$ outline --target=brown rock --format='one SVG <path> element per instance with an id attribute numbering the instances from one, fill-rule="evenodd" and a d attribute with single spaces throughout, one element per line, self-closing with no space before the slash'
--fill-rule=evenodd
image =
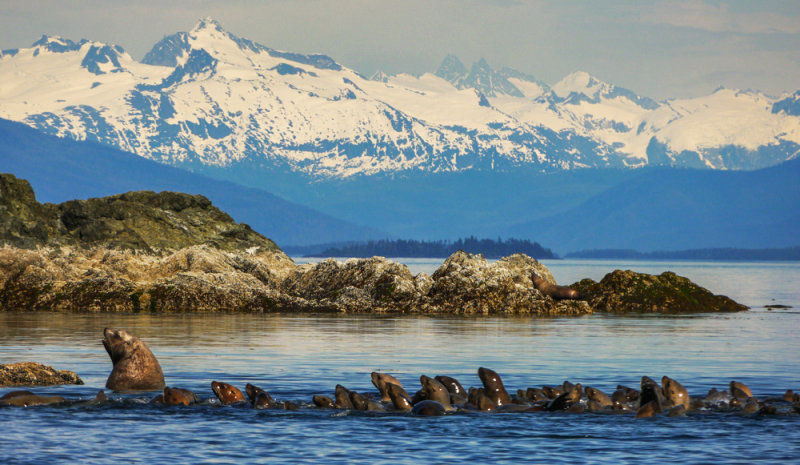
<path id="1" fill-rule="evenodd" d="M 611 313 L 685 313 L 741 311 L 749 309 L 725 296 L 718 296 L 688 280 L 671 272 L 665 272 L 658 276 L 630 271 L 617 270 L 606 275 L 599 283 L 587 278 L 572 285 L 595 311 Z"/>
<path id="2" fill-rule="evenodd" d="M 73 384 L 80 385 L 84 384 L 77 374 L 71 371 L 65 370 L 56 370 L 49 366 L 34 362 L 23 362 L 11 364 L 0 364 L 0 386 L 43 386 L 69 384 Z"/>

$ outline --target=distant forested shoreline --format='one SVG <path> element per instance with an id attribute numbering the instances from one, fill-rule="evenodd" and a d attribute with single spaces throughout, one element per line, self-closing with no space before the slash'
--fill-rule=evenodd
<path id="1" fill-rule="evenodd" d="M 417 258 L 447 258 L 459 249 L 471 253 L 481 253 L 487 258 L 499 258 L 518 253 L 523 253 L 538 259 L 552 259 L 559 258 L 549 248 L 545 248 L 536 242 L 511 238 L 507 239 L 479 239 L 472 236 L 454 241 L 438 240 L 440 241 L 408 240 L 401 239 L 395 240 L 382 240 L 345 244 L 334 247 L 329 247 L 321 252 L 311 253 L 305 256 L 312 257 L 356 257 L 363 258 L 375 256 Z"/>
<path id="2" fill-rule="evenodd" d="M 577 251 L 566 254 L 564 258 L 603 259 L 661 260 L 670 259 L 691 260 L 728 261 L 800 261 L 800 246 L 784 248 L 749 249 L 729 248 L 717 248 L 695 249 L 676 251 L 662 251 L 644 252 L 628 249 L 602 249 Z"/>

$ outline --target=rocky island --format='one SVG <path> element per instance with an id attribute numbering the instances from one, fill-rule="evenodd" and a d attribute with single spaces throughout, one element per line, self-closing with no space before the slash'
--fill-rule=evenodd
<path id="1" fill-rule="evenodd" d="M 550 271 L 535 259 L 518 253 L 494 262 L 460 251 L 453 254 L 430 276 L 424 273 L 413 275 L 406 266 L 378 257 L 340 262 L 330 259 L 317 264 L 297 265 L 271 241 L 213 206 L 204 196 L 167 192 L 131 192 L 98 199 L 76 200 L 58 204 L 39 204 L 29 183 L 7 174 L 0 174 L 0 261 L 0 311 L 135 312 L 330 312 L 471 315 L 509 314 L 543 316 L 583 315 L 598 312 L 701 312 L 738 311 L 748 309 L 724 296 L 718 296 L 670 272 L 657 276 L 618 270 L 597 283 L 587 279 L 572 286 L 580 293 L 579 299 L 557 300 L 534 286 L 534 277 L 556 286 Z"/>

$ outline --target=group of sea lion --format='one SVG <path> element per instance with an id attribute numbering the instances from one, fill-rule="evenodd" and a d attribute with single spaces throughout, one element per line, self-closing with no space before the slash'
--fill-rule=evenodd
<path id="1" fill-rule="evenodd" d="M 664 375 L 660 384 L 647 376 L 641 378 L 640 390 L 620 385 L 610 396 L 595 388 L 565 381 L 561 385 L 536 387 L 517 390 L 513 396 L 507 391 L 500 376 L 493 370 L 482 367 L 477 371 L 483 387 L 465 389 L 459 381 L 449 376 L 419 376 L 421 388 L 411 397 L 396 377 L 386 373 L 372 372 L 371 379 L 379 394 L 360 393 L 336 384 L 333 398 L 323 395 L 314 395 L 310 403 L 302 405 L 290 401 L 278 402 L 264 390 L 251 384 L 246 384 L 245 393 L 229 383 L 213 381 L 210 387 L 221 405 L 248 404 L 257 409 L 276 408 L 294 410 L 304 407 L 326 409 L 344 409 L 377 412 L 409 412 L 416 415 L 433 416 L 454 412 L 537 412 L 541 411 L 630 413 L 641 419 L 656 415 L 679 416 L 695 410 L 731 411 L 752 414 L 800 413 L 800 395 L 788 390 L 781 399 L 756 399 L 746 384 L 730 381 L 729 391 L 710 390 L 707 396 L 691 398 L 681 383 Z M 105 386 L 115 391 L 163 391 L 152 402 L 168 405 L 190 405 L 200 402 L 200 398 L 191 390 L 166 386 L 162 370 L 156 358 L 143 342 L 125 331 L 105 328 L 103 344 L 114 364 Z M 31 406 L 67 402 L 63 397 L 38 396 L 29 391 L 12 391 L 0 397 L 0 405 Z M 108 399 L 101 391 L 87 403 L 99 403 Z"/>

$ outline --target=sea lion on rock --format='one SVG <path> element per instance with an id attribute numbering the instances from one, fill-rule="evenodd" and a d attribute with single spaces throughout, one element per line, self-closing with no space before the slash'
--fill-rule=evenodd
<path id="1" fill-rule="evenodd" d="M 484 386 L 485 393 L 493 402 L 497 407 L 511 403 L 511 399 L 499 375 L 493 370 L 482 367 L 479 367 L 478 374 Z"/>
<path id="2" fill-rule="evenodd" d="M 113 369 L 107 380 L 106 387 L 115 391 L 140 391 L 161 390 L 166 386 L 162 370 L 156 358 L 145 343 L 123 330 L 113 330 L 105 327 L 103 344 L 113 362 Z"/>
<path id="3" fill-rule="evenodd" d="M 532 280 L 534 287 L 542 293 L 556 300 L 575 300 L 580 298 L 579 292 L 568 287 L 553 284 L 536 274 L 532 274 Z"/>
<path id="4" fill-rule="evenodd" d="M 232 385 L 221 382 L 212 381 L 211 386 L 213 392 L 223 405 L 229 405 L 234 403 L 245 402 L 246 400 L 244 395 L 239 389 Z"/>

